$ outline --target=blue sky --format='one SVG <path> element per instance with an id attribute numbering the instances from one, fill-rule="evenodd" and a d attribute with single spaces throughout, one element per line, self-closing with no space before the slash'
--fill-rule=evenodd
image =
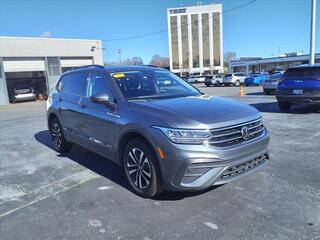
<path id="1" fill-rule="evenodd" d="M 43 34 L 59 38 L 69 38 L 100 39 L 105 40 L 149 33 L 166 29 L 167 23 L 166 9 L 173 7 L 196 5 L 196 1 L 168 0 L 120 0 L 116 1 L 108 0 L 30 0 L 26 1 L 8 0 L 0 0 L 0 36 L 24 36 L 37 37 Z M 254 3 L 245 7 L 228 13 L 223 16 L 224 46 L 224 52 L 235 51 L 238 57 L 245 56 L 256 56 L 269 57 L 278 55 L 279 49 L 281 53 L 296 51 L 302 51 L 307 54 L 309 50 L 309 41 L 311 0 L 258 0 Z M 166 32 L 148 37 L 121 41 L 103 41 L 105 61 L 118 60 L 117 49 L 122 48 L 122 58 L 141 56 L 147 64 L 154 53 L 164 56 L 168 56 L 168 37 Z M 239 6 L 249 0 L 218 0 L 218 2 L 223 4 L 223 11 Z M 317 17 L 316 52 L 320 52 L 320 1 L 317 0 Z M 215 2 L 202 0 L 203 4 Z"/>

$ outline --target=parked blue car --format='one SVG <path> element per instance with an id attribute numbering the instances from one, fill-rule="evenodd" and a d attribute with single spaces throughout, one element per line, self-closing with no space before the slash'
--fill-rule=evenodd
<path id="1" fill-rule="evenodd" d="M 244 83 L 246 86 L 256 85 L 257 86 L 264 84 L 267 79 L 268 79 L 268 75 L 264 74 L 253 74 L 249 76 L 250 77 L 245 78 Z"/>
<path id="2" fill-rule="evenodd" d="M 278 86 L 276 93 L 276 97 L 278 102 L 279 108 L 284 111 L 289 110 L 292 105 L 302 103 L 308 103 L 318 105 L 320 106 L 320 64 L 315 64 L 313 65 L 302 65 L 295 67 L 289 68 L 283 75 L 279 81 Z"/>

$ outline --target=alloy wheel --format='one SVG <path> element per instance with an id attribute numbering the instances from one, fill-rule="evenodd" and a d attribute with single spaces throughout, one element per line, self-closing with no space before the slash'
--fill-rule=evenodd
<path id="1" fill-rule="evenodd" d="M 141 149 L 137 148 L 133 148 L 129 153 L 128 155 L 128 159 L 126 164 L 128 174 L 131 181 L 136 187 L 142 190 L 147 188 L 149 186 L 152 179 L 152 175 L 151 166 L 149 161 L 146 155 Z"/>
<path id="2" fill-rule="evenodd" d="M 52 124 L 51 133 L 54 145 L 57 149 L 60 149 L 61 148 L 62 138 L 62 132 L 60 127 L 58 123 L 56 122 L 55 122 Z"/>

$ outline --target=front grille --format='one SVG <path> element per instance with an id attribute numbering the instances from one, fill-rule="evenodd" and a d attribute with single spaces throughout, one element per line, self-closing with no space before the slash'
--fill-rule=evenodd
<path id="1" fill-rule="evenodd" d="M 238 144 L 255 139 L 263 134 L 264 128 L 262 121 L 262 119 L 261 118 L 256 120 L 248 122 L 241 124 L 215 129 L 210 130 L 212 136 L 209 141 L 209 145 L 219 147 L 226 147 Z M 247 138 L 244 137 L 241 131 L 245 126 L 247 129 Z"/>
<path id="2" fill-rule="evenodd" d="M 238 164 L 240 165 L 233 166 L 224 171 L 220 178 L 222 180 L 226 180 L 236 176 L 238 176 L 261 165 L 268 160 L 268 155 L 266 154 L 263 155 L 253 160 L 248 161 L 244 163 Z"/>

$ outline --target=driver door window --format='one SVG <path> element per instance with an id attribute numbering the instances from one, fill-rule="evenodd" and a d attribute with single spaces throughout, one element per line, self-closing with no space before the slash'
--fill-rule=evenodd
<path id="1" fill-rule="evenodd" d="M 90 72 L 90 76 L 88 80 L 86 95 L 87 98 L 91 98 L 90 97 L 100 93 L 105 93 L 109 94 L 110 93 L 107 81 L 105 77 L 102 74 L 94 72 Z"/>

